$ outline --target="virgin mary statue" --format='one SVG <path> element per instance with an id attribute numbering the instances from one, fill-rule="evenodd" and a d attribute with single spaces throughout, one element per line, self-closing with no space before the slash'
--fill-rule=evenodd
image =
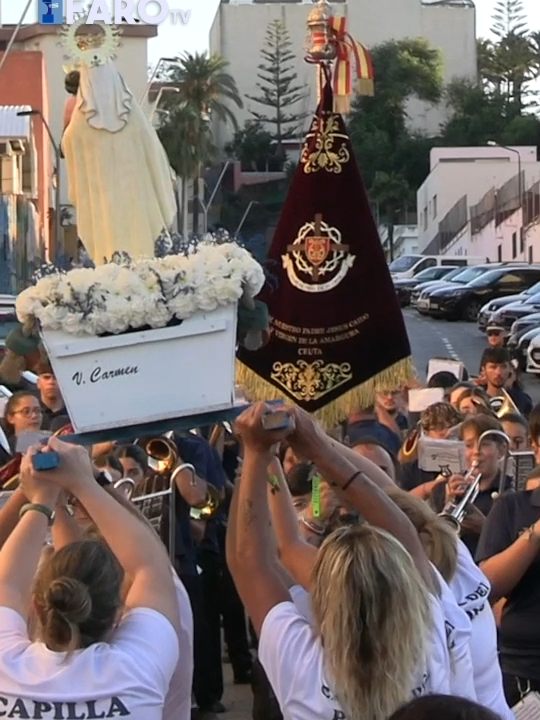
<path id="1" fill-rule="evenodd" d="M 112 60 L 96 65 L 79 63 L 78 83 L 70 91 L 77 94 L 66 103 L 65 129 L 62 141 L 62 149 L 67 165 L 69 198 L 76 210 L 78 233 L 88 253 L 96 265 L 110 260 L 115 251 L 125 251 L 133 257 L 153 257 L 155 241 L 161 233 L 171 227 L 176 213 L 176 204 L 170 168 L 166 154 L 152 125 L 126 85 Z"/>

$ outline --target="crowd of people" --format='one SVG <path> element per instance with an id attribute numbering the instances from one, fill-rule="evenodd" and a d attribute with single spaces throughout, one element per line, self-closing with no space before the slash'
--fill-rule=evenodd
<path id="1" fill-rule="evenodd" d="M 235 683 L 253 688 L 253 720 L 512 720 L 516 708 L 540 700 L 540 468 L 533 470 L 519 488 L 511 467 L 512 453 L 531 452 L 540 467 L 540 409 L 521 388 L 518 370 L 495 332 L 490 332 L 477 377 L 445 371 L 430 376 L 426 387 L 440 390 L 442 399 L 415 413 L 408 406 L 410 387 L 380 392 L 373 407 L 361 409 L 330 434 L 298 408 L 284 408 L 288 421 L 275 431 L 264 429 L 263 415 L 276 409 L 259 403 L 246 409 L 231 428 L 203 428 L 167 437 L 174 447 L 174 547 L 167 547 L 168 529 L 160 536 L 138 499 L 151 492 L 159 472 L 147 443 L 104 443 L 87 449 L 59 439 L 70 420 L 51 366 L 39 367 L 37 385 L 15 390 L 4 406 L 0 467 L 17 457 L 18 439 L 27 433 L 48 432 L 51 436 L 19 457 L 17 485 L 0 511 L 0 710 L 7 717 L 54 719 L 121 717 L 210 720 L 225 712 L 223 662 L 230 662 Z M 422 442 L 448 440 L 464 450 L 461 470 L 423 469 Z M 32 458 L 50 450 L 59 454 L 59 468 L 37 472 Z M 459 517 L 453 512 L 473 483 L 477 489 Z M 219 501 L 205 513 L 210 494 Z M 123 492 L 122 481 L 130 478 L 130 492 Z"/>

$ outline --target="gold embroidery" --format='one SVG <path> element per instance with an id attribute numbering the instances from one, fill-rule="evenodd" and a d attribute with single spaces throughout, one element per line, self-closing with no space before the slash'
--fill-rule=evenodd
<path id="1" fill-rule="evenodd" d="M 301 360 L 296 363 L 274 363 L 271 375 L 271 379 L 283 387 L 295 400 L 305 402 L 316 401 L 352 379 L 353 375 L 351 365 L 347 363 L 338 364 L 334 363 L 325 364 L 321 359 L 310 363 Z"/>
<path id="2" fill-rule="evenodd" d="M 322 170 L 336 174 L 340 174 L 345 164 L 350 161 L 350 153 L 347 146 L 348 138 L 346 134 L 339 132 L 339 121 L 337 115 L 331 115 L 327 118 L 315 118 L 307 135 L 301 154 L 300 161 L 306 174 L 314 173 Z"/>

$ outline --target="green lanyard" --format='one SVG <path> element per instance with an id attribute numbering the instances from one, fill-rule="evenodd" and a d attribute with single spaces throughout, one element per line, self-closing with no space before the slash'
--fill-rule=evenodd
<path id="1" fill-rule="evenodd" d="M 311 499 L 314 518 L 321 518 L 321 478 L 319 474 L 315 473 L 312 478 L 312 499 Z"/>

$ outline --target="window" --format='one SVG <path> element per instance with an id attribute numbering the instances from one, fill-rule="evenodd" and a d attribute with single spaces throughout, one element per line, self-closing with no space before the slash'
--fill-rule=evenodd
<path id="1" fill-rule="evenodd" d="M 432 216 L 434 220 L 437 216 L 438 211 L 437 206 L 437 202 L 438 200 L 437 195 L 434 195 L 432 201 Z"/>
<path id="2" fill-rule="evenodd" d="M 415 268 L 415 275 L 424 270 L 433 267 L 437 265 L 437 260 L 434 258 L 426 258 L 426 259 L 419 263 Z"/>
<path id="3" fill-rule="evenodd" d="M 25 153 L 21 156 L 22 184 L 22 192 L 33 197 L 36 195 L 34 177 L 34 171 L 31 154 L 30 153 L 30 148 L 27 147 Z"/>
<path id="4" fill-rule="evenodd" d="M 423 211 L 423 229 L 426 230 L 427 230 L 428 222 L 428 210 L 426 206 Z"/>
<path id="5" fill-rule="evenodd" d="M 517 256 L 517 234 L 515 231 L 512 236 L 512 259 L 515 259 Z"/>
<path id="6" fill-rule="evenodd" d="M 520 253 L 524 254 L 525 252 L 525 232 L 523 227 L 521 227 L 520 230 Z"/>
<path id="7" fill-rule="evenodd" d="M 502 262 L 502 245 L 499 245 L 497 249 L 497 260 L 498 262 Z"/>
<path id="8" fill-rule="evenodd" d="M 533 262 L 533 248 L 531 244 L 528 249 L 528 262 L 532 264 Z"/>
<path id="9" fill-rule="evenodd" d="M 508 286 L 521 284 L 523 281 L 523 277 L 518 274 L 514 273 L 506 273 L 497 280 L 496 284 L 500 286 Z"/>

